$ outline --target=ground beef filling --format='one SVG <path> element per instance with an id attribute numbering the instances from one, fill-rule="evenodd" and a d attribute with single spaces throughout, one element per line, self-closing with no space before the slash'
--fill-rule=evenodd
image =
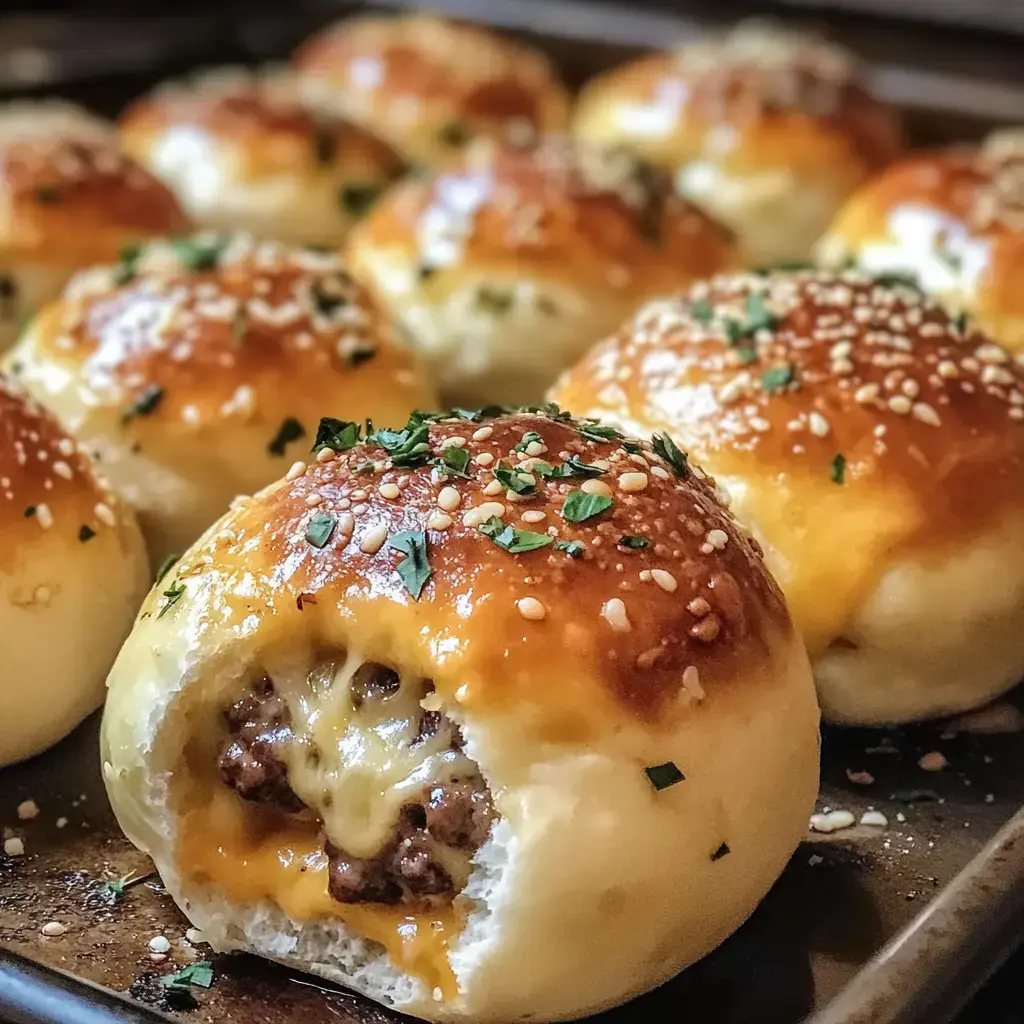
<path id="1" fill-rule="evenodd" d="M 479 774 L 426 787 L 418 800 L 408 802 L 403 808 L 392 841 L 373 858 L 358 858 L 327 841 L 324 848 L 329 858 L 329 893 L 341 903 L 435 903 L 450 900 L 461 888 L 450 868 L 471 857 L 487 838 L 496 813 L 486 784 Z M 248 693 L 223 712 L 230 733 L 218 759 L 221 777 L 240 797 L 291 814 L 306 809 L 289 785 L 283 747 L 294 741 L 288 708 L 265 676 Z M 398 675 L 381 665 L 363 665 L 351 680 L 353 703 L 357 708 L 369 701 L 384 701 L 399 689 Z M 453 749 L 462 749 L 462 738 L 457 726 L 437 711 L 423 711 L 414 744 L 446 731 Z M 433 690 L 428 681 L 424 692 Z"/>

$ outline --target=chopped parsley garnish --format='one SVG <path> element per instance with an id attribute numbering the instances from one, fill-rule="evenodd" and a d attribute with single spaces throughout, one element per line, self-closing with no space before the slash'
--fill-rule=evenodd
<path id="1" fill-rule="evenodd" d="M 750 336 L 759 330 L 773 328 L 777 322 L 777 318 L 766 306 L 764 293 L 754 292 L 747 297 L 747 319 L 746 330 Z"/>
<path id="2" fill-rule="evenodd" d="M 710 860 L 714 862 L 721 859 L 731 852 L 730 848 L 727 843 L 723 842 L 718 847 L 710 856 Z"/>
<path id="3" fill-rule="evenodd" d="M 169 571 L 177 562 L 181 556 L 180 554 L 169 554 L 163 560 L 154 578 L 154 584 L 158 583 L 166 576 Z"/>
<path id="4" fill-rule="evenodd" d="M 650 539 L 642 535 L 624 535 L 618 540 L 618 545 L 625 548 L 638 550 L 648 548 L 651 543 Z"/>
<path id="5" fill-rule="evenodd" d="M 530 494 L 536 492 L 536 486 L 523 471 L 512 468 L 506 461 L 500 461 L 494 471 L 494 476 L 507 489 L 518 495 Z"/>
<path id="6" fill-rule="evenodd" d="M 121 286 L 131 281 L 136 273 L 136 264 L 142 251 L 141 246 L 137 244 L 130 244 L 122 247 L 119 254 L 119 261 L 115 266 L 113 272 L 113 278 L 115 286 Z"/>
<path id="7" fill-rule="evenodd" d="M 466 471 L 470 458 L 469 451 L 464 448 L 451 445 L 442 450 L 441 458 L 435 462 L 437 469 L 445 476 L 452 475 L 470 478 Z"/>
<path id="8" fill-rule="evenodd" d="M 397 573 L 414 599 L 418 600 L 423 588 L 432 573 L 429 563 L 428 541 L 425 531 L 403 531 L 392 536 L 388 542 L 388 547 L 406 555 L 397 565 Z"/>
<path id="9" fill-rule="evenodd" d="M 375 357 L 376 353 L 376 348 L 357 348 L 349 352 L 345 359 L 348 366 L 355 367 L 361 366 Z"/>
<path id="10" fill-rule="evenodd" d="M 168 1001 L 179 1008 L 194 1009 L 199 1005 L 190 992 L 190 987 L 210 988 L 213 982 L 213 967 L 211 961 L 198 961 L 170 974 L 161 977 L 160 982 L 164 989 Z"/>
<path id="11" fill-rule="evenodd" d="M 784 261 L 777 264 L 755 267 L 752 272 L 761 276 L 767 276 L 774 272 L 791 273 L 805 271 L 816 270 L 814 262 L 795 260 L 793 261 Z"/>
<path id="12" fill-rule="evenodd" d="M 317 284 L 311 290 L 311 296 L 317 311 L 322 315 L 330 316 L 338 309 L 347 305 L 347 299 L 338 291 L 326 291 Z"/>
<path id="13" fill-rule="evenodd" d="M 544 461 L 534 461 L 531 471 L 545 479 L 554 479 L 580 477 L 587 478 L 598 477 L 607 471 L 592 464 L 583 462 L 578 456 L 572 455 L 559 466 L 554 466 Z"/>
<path id="14" fill-rule="evenodd" d="M 685 479 L 690 475 L 691 471 L 688 462 L 688 456 L 678 448 L 668 433 L 654 433 L 652 437 L 652 445 L 654 452 L 668 463 L 679 477 Z"/>
<path id="15" fill-rule="evenodd" d="M 78 535 L 78 538 L 80 542 L 84 543 L 90 540 L 96 536 L 96 531 L 84 523 L 80 528 Z"/>
<path id="16" fill-rule="evenodd" d="M 126 424 L 136 417 L 150 415 L 161 403 L 165 395 L 164 389 L 156 385 L 150 385 L 142 391 L 135 401 L 128 406 L 122 414 L 122 423 Z"/>
<path id="17" fill-rule="evenodd" d="M 429 430 L 427 422 L 421 420 L 414 414 L 407 423 L 406 427 L 399 431 L 384 428 L 367 433 L 367 443 L 376 445 L 388 452 L 394 466 L 408 468 L 425 465 L 429 451 Z"/>
<path id="18" fill-rule="evenodd" d="M 841 453 L 837 453 L 831 461 L 830 466 L 830 478 L 833 483 L 838 484 L 844 484 L 845 480 L 846 457 Z"/>
<path id="19" fill-rule="evenodd" d="M 937 802 L 941 799 L 938 793 L 931 789 L 921 788 L 915 789 L 897 790 L 890 795 L 890 799 L 898 802 L 910 804 L 920 802 Z"/>
<path id="20" fill-rule="evenodd" d="M 187 269 L 195 271 L 203 271 L 215 269 L 222 251 L 226 243 L 226 239 L 219 237 L 213 238 L 181 238 L 171 240 L 171 245 L 180 263 Z"/>
<path id="21" fill-rule="evenodd" d="M 709 324 L 713 316 L 713 309 L 711 303 L 705 299 L 699 299 L 692 302 L 690 308 L 693 318 L 705 326 Z"/>
<path id="22" fill-rule="evenodd" d="M 505 524 L 497 516 L 492 516 L 478 527 L 479 532 L 490 538 L 501 548 L 511 553 L 523 553 L 545 547 L 553 543 L 553 538 L 547 535 L 525 530 L 517 530 Z"/>
<path id="23" fill-rule="evenodd" d="M 162 592 L 161 596 L 167 599 L 158 613 L 157 618 L 161 618 L 178 603 L 186 591 L 185 585 L 176 578 L 166 590 Z"/>
<path id="24" fill-rule="evenodd" d="M 424 282 L 431 278 L 437 271 L 437 267 L 431 264 L 424 263 L 419 266 L 417 273 L 418 279 L 422 282 Z"/>
<path id="25" fill-rule="evenodd" d="M 969 322 L 969 318 L 968 314 L 964 312 L 960 312 L 955 316 L 954 321 L 958 333 L 965 334 L 968 328 Z"/>
<path id="26" fill-rule="evenodd" d="M 573 522 L 582 522 L 605 511 L 613 505 L 612 499 L 604 495 L 587 493 L 581 490 L 572 490 L 566 497 L 561 512 L 564 519 Z"/>
<path id="27" fill-rule="evenodd" d="M 452 120 L 443 125 L 440 130 L 439 135 L 440 141 L 446 145 L 454 147 L 463 145 L 470 140 L 470 131 L 468 126 L 463 122 L 459 120 Z"/>
<path id="28" fill-rule="evenodd" d="M 322 417 L 319 422 L 312 451 L 315 455 L 326 448 L 336 452 L 345 451 L 353 447 L 359 442 L 361 429 L 356 423 L 329 417 Z"/>
<path id="29" fill-rule="evenodd" d="M 497 290 L 488 286 L 481 286 L 476 293 L 476 306 L 496 316 L 504 315 L 511 309 L 513 302 L 513 296 L 511 292 Z"/>
<path id="30" fill-rule="evenodd" d="M 364 462 L 355 467 L 352 471 L 355 475 L 363 476 L 364 475 L 369 475 L 373 473 L 375 468 L 373 461 L 364 461 Z"/>
<path id="31" fill-rule="evenodd" d="M 528 446 L 533 443 L 543 444 L 543 437 L 538 433 L 533 431 L 529 431 L 523 435 L 520 442 L 514 446 L 514 450 L 518 452 L 525 452 Z"/>
<path id="32" fill-rule="evenodd" d="M 23 514 L 25 518 L 31 518 L 36 515 L 37 511 L 37 506 L 33 505 L 28 505 L 24 510 Z"/>
<path id="33" fill-rule="evenodd" d="M 62 191 L 58 186 L 45 185 L 36 186 L 35 193 L 35 197 L 38 202 L 44 204 L 51 204 L 59 202 L 62 198 Z"/>
<path id="34" fill-rule="evenodd" d="M 339 190 L 338 196 L 340 205 L 345 212 L 354 217 L 359 217 L 367 213 L 380 194 L 380 186 L 371 183 L 343 185 Z"/>
<path id="35" fill-rule="evenodd" d="M 782 366 L 773 367 L 762 374 L 762 385 L 766 394 L 770 395 L 784 390 L 794 383 L 798 383 L 797 372 L 794 364 L 789 363 Z"/>
<path id="36" fill-rule="evenodd" d="M 894 271 L 872 275 L 872 283 L 878 286 L 894 288 L 904 287 L 918 292 L 922 291 L 917 276 L 908 271 Z"/>
<path id="37" fill-rule="evenodd" d="M 580 433 L 587 439 L 599 441 L 621 441 L 624 436 L 616 428 L 606 425 L 594 423 L 584 423 L 579 426 Z"/>
<path id="38" fill-rule="evenodd" d="M 267 449 L 271 456 L 284 457 L 287 445 L 296 441 L 305 436 L 305 430 L 300 422 L 291 416 L 283 421 L 274 437 L 268 444 Z"/>
<path id="39" fill-rule="evenodd" d="M 580 540 L 572 541 L 556 540 L 555 545 L 556 549 L 562 551 L 570 557 L 576 559 L 583 556 L 585 550 L 585 546 Z"/>
<path id="40" fill-rule="evenodd" d="M 313 546 L 319 549 L 324 547 L 330 539 L 335 529 L 336 522 L 332 515 L 318 512 L 312 518 L 307 526 L 305 533 L 305 539 Z"/>
<path id="41" fill-rule="evenodd" d="M 668 788 L 686 779 L 684 775 L 673 761 L 669 761 L 659 765 L 647 766 L 644 770 L 647 777 L 655 790 L 659 791 Z"/>
<path id="42" fill-rule="evenodd" d="M 91 895 L 101 901 L 110 905 L 120 902 L 128 889 L 154 876 L 155 872 L 150 871 L 138 877 L 131 873 L 119 878 L 97 882 L 92 888 Z"/>

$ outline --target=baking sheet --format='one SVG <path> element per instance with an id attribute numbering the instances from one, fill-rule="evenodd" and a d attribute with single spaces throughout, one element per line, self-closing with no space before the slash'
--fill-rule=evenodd
<path id="1" fill-rule="evenodd" d="M 710 957 L 648 997 L 598 1018 L 604 1024 L 685 1016 L 703 1024 L 794 1024 L 817 1012 L 824 1022 L 837 994 L 857 975 L 876 997 L 827 1024 L 901 1021 L 940 1024 L 985 976 L 986 967 L 1009 948 L 1013 936 L 999 935 L 992 946 L 979 946 L 986 918 L 996 919 L 1006 894 L 989 882 L 994 870 L 1018 891 L 1019 852 L 1010 871 L 1006 860 L 981 863 L 979 883 L 965 890 L 971 908 L 953 904 L 935 932 L 920 915 L 1024 802 L 1024 771 L 1018 735 L 943 737 L 944 725 L 928 724 L 898 731 L 839 730 L 826 733 L 820 809 L 848 810 L 858 819 L 869 806 L 881 810 L 889 821 L 885 828 L 864 826 L 809 836 L 778 883 L 748 923 Z M 0 828 L 24 841 L 25 856 L 0 856 L 0 944 L 193 1020 L 377 1024 L 398 1019 L 355 996 L 331 991 L 281 968 L 243 956 L 214 957 L 215 980 L 210 990 L 194 989 L 198 1008 L 167 1007 L 160 976 L 212 954 L 184 937 L 188 925 L 153 877 L 133 885 L 114 903 L 102 882 L 147 873 L 148 861 L 121 838 L 104 799 L 97 763 L 95 719 L 60 746 L 28 765 L 0 771 Z M 55 81 L 30 83 L 35 91 L 58 91 L 109 113 L 152 81 L 192 64 L 282 54 L 317 20 L 301 3 L 285 18 L 254 2 L 246 30 L 223 23 L 123 23 L 119 53 L 145 55 L 144 67 L 123 59 L 116 74 L 89 77 L 87 52 L 75 46 L 76 29 L 50 32 L 56 54 L 67 45 L 80 61 L 51 57 Z M 890 38 L 875 61 L 887 96 L 912 106 L 911 127 L 918 142 L 975 136 L 1024 106 L 1020 85 L 1000 73 L 999 53 L 983 61 L 965 40 L 954 72 L 938 72 L 942 60 L 923 35 L 913 48 Z M 609 6 L 584 7 L 570 20 L 565 3 L 451 0 L 433 6 L 493 19 L 507 27 L 530 27 L 576 82 L 647 43 L 685 37 L 702 27 L 699 20 Z M 945 1009 L 891 1017 L 894 985 L 912 975 L 917 989 L 943 989 Z M 859 974 L 879 949 L 915 921 L 920 925 L 892 960 Z M 923 771 L 917 760 L 931 751 L 942 751 L 949 765 L 935 773 Z M 166 960 L 154 960 L 147 942 L 158 933 L 171 941 Z M 886 62 L 887 47 L 912 54 L 914 66 Z M 17 806 L 28 799 L 39 805 L 39 817 L 19 820 Z M 59 936 L 41 934 L 49 921 L 68 929 Z M 24 27 L 17 46 L 31 48 L 32 33 Z M 964 970 L 940 976 L 957 956 Z M 0 88 L 8 82 L 0 44 Z"/>

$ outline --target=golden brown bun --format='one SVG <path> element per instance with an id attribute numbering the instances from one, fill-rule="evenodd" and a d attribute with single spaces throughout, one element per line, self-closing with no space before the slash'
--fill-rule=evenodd
<path id="1" fill-rule="evenodd" d="M 185 230 L 188 224 L 171 191 L 119 151 L 114 142 L 72 133 L 38 136 L 15 131 L 6 136 L 0 123 L 0 189 L 4 195 L 5 215 L 0 225 L 0 351 L 15 339 L 19 326 L 44 303 L 55 297 L 74 271 L 96 263 L 114 260 L 125 244 L 150 237 Z"/>
<path id="2" fill-rule="evenodd" d="M 809 646 L 826 716 L 847 721 L 890 721 L 942 713 L 977 704 L 1014 684 L 1024 669 L 1024 373 L 1003 350 L 970 326 L 965 327 L 912 287 L 848 272 L 722 276 L 694 286 L 683 298 L 654 303 L 562 378 L 552 395 L 571 409 L 643 427 L 671 429 L 732 495 L 734 512 L 755 531 Z"/>
<path id="3" fill-rule="evenodd" d="M 754 265 L 806 259 L 844 198 L 865 178 L 896 156 L 901 142 L 896 114 L 869 94 L 851 54 L 816 37 L 795 33 L 769 22 L 743 22 L 727 34 L 684 46 L 674 53 L 657 53 L 598 76 L 581 93 L 574 120 L 575 136 L 598 145 L 625 146 L 643 158 L 674 173 L 680 191 L 737 232 L 745 259 Z"/>
<path id="4" fill-rule="evenodd" d="M 313 106 L 346 115 L 381 135 L 412 162 L 431 166 L 446 160 L 471 138 L 481 136 L 502 140 L 529 138 L 533 133 L 565 130 L 568 123 L 570 96 L 548 59 L 539 52 L 481 26 L 419 14 L 394 17 L 367 16 L 343 20 L 316 35 L 301 46 L 293 59 L 304 95 Z"/>
<path id="5" fill-rule="evenodd" d="M 821 259 L 829 264 L 857 263 L 870 272 L 905 272 L 915 276 L 921 286 L 954 313 L 965 312 L 976 318 L 979 327 L 1012 351 L 1024 349 L 1024 131 L 994 133 L 979 150 L 964 148 L 917 154 L 901 161 L 869 181 L 845 203 L 820 247 Z"/>
<path id="6" fill-rule="evenodd" d="M 102 470 L 138 510 L 154 559 L 183 550 L 239 494 L 256 489 L 281 473 L 291 459 L 307 448 L 320 413 L 326 409 L 360 418 L 392 417 L 431 402 L 433 395 L 408 352 L 395 340 L 390 324 L 351 280 L 335 256 L 237 236 L 206 235 L 149 245 L 117 265 L 83 273 L 35 319 L 5 361 L 12 374 L 59 416 L 71 433 L 99 456 Z"/>
<path id="7" fill-rule="evenodd" d="M 102 702 L 105 678 L 151 580 L 143 540 L 132 512 L 97 478 L 89 458 L 34 401 L 0 375 L 0 766 L 32 756 L 59 740 Z"/>
<path id="8" fill-rule="evenodd" d="M 653 446 L 549 411 L 423 420 L 326 455 L 233 509 L 180 561 L 172 584 L 153 591 L 112 673 L 103 733 L 104 775 L 115 812 L 130 838 L 153 856 L 170 891 L 217 949 L 247 949 L 344 983 L 396 1009 L 438 1021 L 510 1022 L 576 1019 L 653 987 L 716 945 L 751 912 L 803 836 L 817 787 L 818 715 L 806 655 L 758 551 L 721 505 L 712 482 L 662 439 Z M 331 902 L 316 844 L 295 846 L 287 823 L 245 834 L 246 810 L 215 775 L 215 746 L 197 755 L 255 669 L 331 722 L 331 735 L 315 749 L 330 790 L 315 809 L 331 830 L 354 802 L 361 822 L 377 815 L 389 769 L 373 757 L 390 725 L 338 727 L 316 683 L 317 659 L 377 660 L 405 681 L 431 681 L 430 708 L 458 724 L 469 756 L 489 788 L 498 817 L 453 908 Z M 679 771 L 659 792 L 651 766 Z M 396 938 L 412 921 L 420 937 L 415 944 Z M 343 747 L 347 775 L 330 775 Z M 406 801 L 417 791 L 418 776 L 403 784 Z M 328 830 L 331 841 L 348 848 L 348 835 Z M 520 493 L 505 494 L 512 466 Z M 308 759 L 299 755 L 289 766 L 289 780 Z M 581 496 L 598 506 L 572 512 Z"/>
<path id="9" fill-rule="evenodd" d="M 173 189 L 196 224 L 210 228 L 245 231 L 288 242 L 336 247 L 352 225 L 402 169 L 402 163 L 391 148 L 362 128 L 334 117 L 315 117 L 299 102 L 290 75 L 224 68 L 166 85 L 131 105 L 120 120 L 120 136 L 125 149 Z"/>
<path id="10" fill-rule="evenodd" d="M 612 330 L 644 300 L 735 264 L 730 237 L 716 223 L 673 194 L 668 179 L 625 155 L 578 146 L 561 137 L 548 137 L 535 147 L 514 150 L 480 139 L 456 162 L 430 179 L 411 179 L 398 185 L 351 234 L 348 249 L 354 272 L 405 328 L 434 369 L 446 400 L 471 404 L 498 401 L 536 401 L 556 375 L 598 338 Z"/>

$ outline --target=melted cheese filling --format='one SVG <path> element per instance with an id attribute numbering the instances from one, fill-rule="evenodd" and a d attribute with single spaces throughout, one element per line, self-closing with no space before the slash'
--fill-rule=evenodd
<path id="1" fill-rule="evenodd" d="M 217 752 L 225 736 L 219 727 L 191 743 L 186 753 L 187 770 L 179 801 L 180 826 L 176 852 L 179 873 L 192 884 L 217 886 L 231 902 L 247 906 L 269 899 L 297 923 L 341 921 L 356 934 L 383 947 L 396 969 L 417 976 L 447 999 L 458 991 L 447 955 L 448 943 L 461 929 L 462 915 L 456 904 L 426 909 L 380 904 L 344 904 L 332 898 L 328 890 L 329 859 L 324 851 L 324 837 L 356 857 L 373 857 L 393 841 L 402 806 L 419 798 L 426 786 L 479 774 L 475 762 L 451 746 L 451 730 L 442 726 L 433 736 L 419 737 L 425 680 L 403 677 L 392 691 L 360 702 L 353 697 L 352 678 L 365 660 L 353 651 L 313 665 L 312 669 L 269 670 L 276 689 L 290 708 L 294 740 L 282 750 L 292 789 L 312 810 L 302 815 L 288 815 L 243 800 L 217 777 Z M 472 865 L 468 856 L 435 844 L 458 890 L 465 882 Z"/>

